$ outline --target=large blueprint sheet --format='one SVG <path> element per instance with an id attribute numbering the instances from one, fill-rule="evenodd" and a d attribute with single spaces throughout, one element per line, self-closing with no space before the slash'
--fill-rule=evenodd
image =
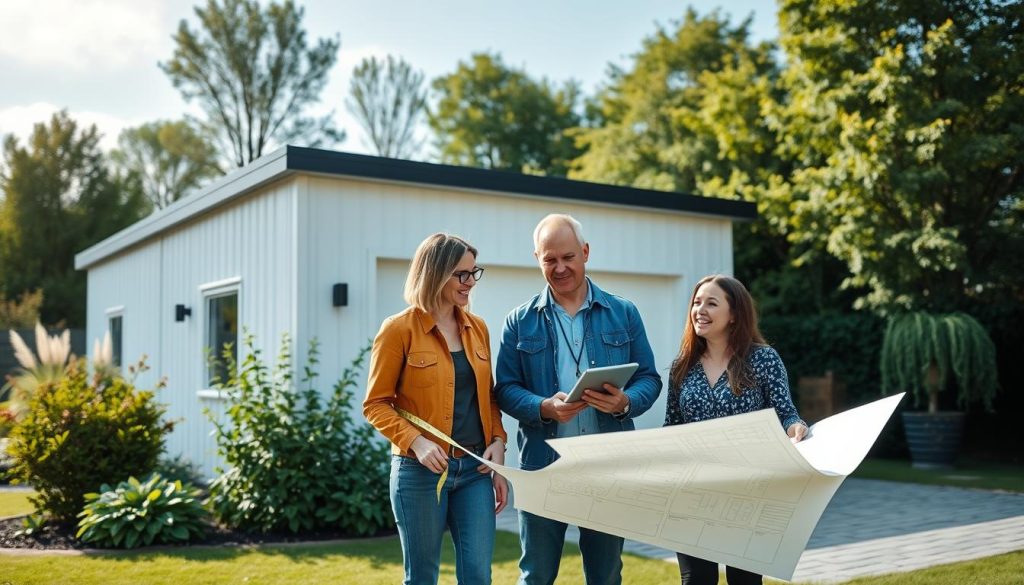
<path id="1" fill-rule="evenodd" d="M 515 507 L 541 516 L 613 534 L 782 579 L 790 579 L 817 521 L 840 484 L 861 462 L 903 395 L 899 394 L 841 413 L 811 426 L 808 438 L 794 446 L 785 434 L 773 409 L 691 424 L 629 432 L 585 436 L 549 441 L 561 458 L 543 470 L 525 471 L 484 462 L 507 478 L 513 487 Z"/>

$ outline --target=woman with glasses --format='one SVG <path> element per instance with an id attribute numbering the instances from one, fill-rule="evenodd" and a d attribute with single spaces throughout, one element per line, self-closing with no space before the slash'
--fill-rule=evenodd
<path id="1" fill-rule="evenodd" d="M 438 581 L 442 535 L 449 528 L 455 548 L 456 574 L 459 583 L 490 583 L 496 516 L 507 504 L 508 487 L 504 479 L 468 455 L 470 451 L 486 460 L 503 465 L 506 436 L 493 390 L 489 333 L 482 319 L 467 310 L 470 292 L 485 270 L 476 265 L 477 250 L 462 238 L 438 232 L 423 240 L 414 255 L 405 285 L 406 310 L 385 319 L 373 343 L 366 396 L 362 407 L 365 418 L 392 443 L 390 494 L 403 552 L 406 584 L 434 584 Z M 410 420 L 416 416 L 467 449 L 456 449 Z"/>

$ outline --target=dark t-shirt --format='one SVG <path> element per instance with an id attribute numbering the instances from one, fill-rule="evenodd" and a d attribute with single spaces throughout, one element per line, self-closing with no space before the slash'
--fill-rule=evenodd
<path id="1" fill-rule="evenodd" d="M 452 439 L 463 446 L 482 445 L 484 441 L 477 394 L 477 387 L 475 375 L 464 351 L 451 352 L 453 360 L 455 373 L 454 407 Z"/>

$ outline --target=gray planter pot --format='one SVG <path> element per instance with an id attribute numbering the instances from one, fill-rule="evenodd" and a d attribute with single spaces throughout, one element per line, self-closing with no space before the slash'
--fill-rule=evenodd
<path id="1" fill-rule="evenodd" d="M 962 436 L 964 413 L 958 412 L 941 412 L 933 414 L 918 412 L 903 412 L 904 427 L 908 446 L 911 453 L 912 466 L 916 468 L 933 469 L 951 468 L 958 454 Z"/>

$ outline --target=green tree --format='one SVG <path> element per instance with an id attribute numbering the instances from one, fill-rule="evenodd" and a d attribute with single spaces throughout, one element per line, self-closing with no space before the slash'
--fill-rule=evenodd
<path id="1" fill-rule="evenodd" d="M 111 174 L 99 145 L 100 136 L 94 125 L 83 129 L 63 111 L 53 115 L 48 123 L 38 123 L 24 148 L 14 136 L 8 136 L 3 146 L 4 172 L 0 179 L 3 197 L 0 207 L 0 284 L 3 296 L 11 298 L 40 288 L 45 293 L 40 316 L 45 323 L 65 322 L 71 326 L 85 325 L 85 274 L 74 269 L 74 254 L 134 222 L 149 210 L 136 180 Z"/>
<path id="2" fill-rule="evenodd" d="M 545 80 L 535 81 L 523 71 L 506 66 L 499 55 L 478 53 L 471 56 L 469 62 L 460 62 L 455 72 L 435 79 L 431 85 L 439 97 L 435 109 L 428 114 L 430 126 L 435 132 L 440 161 L 460 165 L 564 176 L 570 161 L 579 154 L 570 131 L 579 125 L 581 119 L 575 110 L 579 98 L 577 85 L 570 82 L 559 88 Z"/>
<path id="3" fill-rule="evenodd" d="M 752 44 L 749 37 L 750 18 L 734 25 L 717 11 L 703 16 L 688 8 L 682 19 L 644 39 L 628 68 L 611 66 L 609 84 L 589 103 L 590 125 L 578 131 L 578 142 L 587 150 L 574 163 L 570 178 L 751 201 L 758 205 L 759 220 L 735 226 L 735 272 L 755 292 L 763 310 L 776 314 L 816 312 L 842 303 L 831 292 L 845 273 L 845 267 L 810 248 L 797 246 L 788 240 L 787 202 L 775 193 L 777 177 L 787 174 L 787 162 L 776 154 L 778 135 L 763 115 L 764 104 L 777 100 L 780 67 L 773 57 L 774 47 L 771 43 Z"/>
<path id="4" fill-rule="evenodd" d="M 256 0 L 208 0 L 205 8 L 194 8 L 200 25 L 195 30 L 183 19 L 174 37 L 175 49 L 172 59 L 159 65 L 188 102 L 196 99 L 206 115 L 205 125 L 232 151 L 234 164 L 242 166 L 260 156 L 270 147 L 298 140 L 312 146 L 343 139 L 343 133 L 335 129 L 332 121 L 333 113 L 320 117 L 304 115 L 308 107 L 318 102 L 329 72 L 335 63 L 340 42 L 337 38 L 319 39 L 313 47 L 309 46 L 302 24 L 304 9 L 287 0 L 280 4 L 272 2 L 263 10 Z"/>
<path id="5" fill-rule="evenodd" d="M 980 299 L 1024 301 L 1022 182 L 1024 178 L 1024 100 L 1023 3 L 998 0 L 907 0 L 903 2 L 783 0 L 780 12 L 781 41 L 788 65 L 780 83 L 786 97 L 769 110 L 768 119 L 781 137 L 778 152 L 792 167 L 774 178 L 781 199 L 790 201 L 790 236 L 794 241 L 818 243 L 850 268 L 846 286 L 865 289 L 857 305 L 883 311 L 898 309 L 950 310 Z"/>
<path id="6" fill-rule="evenodd" d="M 134 173 L 141 179 L 143 191 L 155 209 L 161 209 L 186 195 L 189 191 L 198 187 L 206 180 L 221 175 L 216 149 L 186 121 L 159 121 L 124 130 L 119 136 L 117 149 L 111 153 L 112 162 L 125 174 Z"/>
<path id="7" fill-rule="evenodd" d="M 350 85 L 350 97 L 345 104 L 365 131 L 370 145 L 379 156 L 395 158 L 409 158 L 419 150 L 420 142 L 416 140 L 415 131 L 426 109 L 426 91 L 423 87 L 424 75 L 402 59 L 388 55 L 385 61 L 372 57 L 364 59 L 354 70 Z"/>

